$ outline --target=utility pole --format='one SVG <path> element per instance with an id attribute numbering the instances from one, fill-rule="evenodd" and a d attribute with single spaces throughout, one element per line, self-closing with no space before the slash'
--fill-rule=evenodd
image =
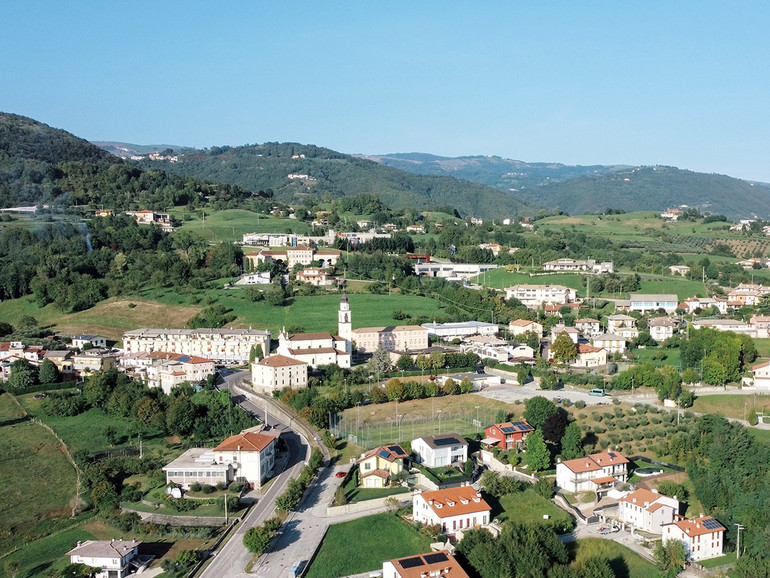
<path id="1" fill-rule="evenodd" d="M 739 523 L 736 523 L 733 525 L 737 526 L 737 532 L 736 553 L 736 560 L 740 558 L 740 531 L 746 528 Z"/>

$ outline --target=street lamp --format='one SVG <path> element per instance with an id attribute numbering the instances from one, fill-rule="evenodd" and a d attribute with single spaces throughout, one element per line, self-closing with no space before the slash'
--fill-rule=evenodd
<path id="1" fill-rule="evenodd" d="M 737 528 L 737 532 L 736 553 L 736 560 L 740 558 L 740 532 L 745 529 L 745 527 L 738 523 L 733 524 L 738 527 Z"/>
<path id="2" fill-rule="evenodd" d="M 436 412 L 438 415 L 439 433 L 440 436 L 441 432 L 441 414 L 443 410 L 439 409 L 440 410 L 436 410 Z"/>

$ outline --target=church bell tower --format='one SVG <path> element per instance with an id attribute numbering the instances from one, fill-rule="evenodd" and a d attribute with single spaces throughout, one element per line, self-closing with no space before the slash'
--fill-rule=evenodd
<path id="1" fill-rule="evenodd" d="M 344 339 L 347 343 L 347 348 L 349 352 L 352 348 L 352 329 L 351 312 L 346 293 L 343 292 L 338 313 L 338 335 Z"/>

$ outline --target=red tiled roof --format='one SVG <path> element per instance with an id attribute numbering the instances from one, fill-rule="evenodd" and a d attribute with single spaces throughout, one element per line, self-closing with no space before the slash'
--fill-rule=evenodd
<path id="1" fill-rule="evenodd" d="M 387 470 L 381 469 L 375 469 L 375 470 L 363 474 L 361 477 L 365 477 L 374 476 L 379 477 L 383 479 L 389 478 L 390 474 Z"/>
<path id="2" fill-rule="evenodd" d="M 316 333 L 301 333 L 293 334 L 289 335 L 289 340 L 293 341 L 322 340 L 323 339 L 332 339 L 331 334 L 322 332 Z"/>
<path id="3" fill-rule="evenodd" d="M 393 462 L 397 459 L 404 459 L 408 456 L 401 446 L 397 444 L 386 446 L 382 446 L 372 449 L 365 453 L 362 459 L 363 460 L 367 459 L 375 455 L 390 462 Z"/>
<path id="4" fill-rule="evenodd" d="M 724 532 L 725 528 L 720 524 L 719 527 L 710 529 L 705 527 L 703 524 L 706 520 L 714 520 L 710 515 L 698 518 L 688 519 L 681 520 L 673 523 L 687 535 L 691 536 L 707 534 L 714 532 Z"/>
<path id="5" fill-rule="evenodd" d="M 602 350 L 602 348 L 593 346 L 586 344 L 578 344 L 577 349 L 579 354 L 592 353 L 598 352 Z"/>
<path id="6" fill-rule="evenodd" d="M 307 365 L 305 362 L 277 354 L 265 358 L 259 361 L 258 365 L 270 367 L 279 367 L 297 365 Z"/>
<path id="7" fill-rule="evenodd" d="M 461 486 L 463 487 L 426 492 L 420 494 L 439 518 L 443 518 L 472 513 L 478 513 L 491 510 L 490 506 L 481 498 L 481 494 L 471 486 Z"/>
<path id="8" fill-rule="evenodd" d="M 248 432 L 231 436 L 227 438 L 217 446 L 215 447 L 215 451 L 262 451 L 271 443 L 276 439 L 272 436 L 260 433 Z"/>

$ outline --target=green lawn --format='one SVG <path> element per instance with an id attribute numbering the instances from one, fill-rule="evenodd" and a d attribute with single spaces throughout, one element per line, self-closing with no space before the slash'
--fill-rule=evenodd
<path id="1" fill-rule="evenodd" d="M 754 338 L 754 342 L 757 350 L 758 355 L 761 357 L 770 357 L 770 338 Z"/>
<path id="2" fill-rule="evenodd" d="M 429 552 L 430 539 L 393 514 L 383 513 L 333 525 L 329 529 L 312 564 L 306 574 L 306 578 L 333 578 L 382 569 L 382 561 Z"/>
<path id="3" fill-rule="evenodd" d="M 95 538 L 92 534 L 80 527 L 74 527 L 42 538 L 26 545 L 22 549 L 3 558 L 0 564 L 0 577 L 4 578 L 11 575 L 7 572 L 8 563 L 19 563 L 19 571 L 15 578 L 29 578 L 43 576 L 52 569 L 61 569 L 69 562 L 65 555 L 68 551 L 76 546 L 78 541 L 90 540 Z"/>
<path id="4" fill-rule="evenodd" d="M 203 215 L 200 210 L 194 214 L 183 211 L 173 214 L 178 218 L 183 219 L 187 215 L 192 216 L 192 220 L 184 221 L 182 225 L 178 230 L 189 230 L 198 234 L 212 242 L 227 241 L 225 242 L 242 241 L 243 233 L 284 233 L 289 229 L 294 233 L 306 234 L 311 231 L 310 224 L 291 219 L 279 218 L 240 209 L 230 209 L 205 215 L 205 225 L 202 219 Z"/>
<path id="5" fill-rule="evenodd" d="M 503 288 L 519 284 L 559 284 L 574 288 L 580 292 L 585 293 L 585 285 L 582 281 L 582 275 L 569 273 L 559 273 L 551 275 L 541 275 L 530 277 L 529 273 L 517 272 L 509 272 L 501 267 L 474 278 L 473 282 L 496 288 Z M 541 272 L 538 268 L 536 263 L 536 272 Z"/>
<path id="6" fill-rule="evenodd" d="M 3 394 L 0 398 L 0 413 L 3 417 L 0 433 L 3 443 L 3 451 L 0 457 L 0 551 L 8 551 L 25 543 L 48 534 L 67 522 L 75 495 L 76 475 L 74 468 L 65 457 L 57 440 L 45 428 L 30 421 L 12 422 L 21 415 L 10 394 Z"/>
<path id="7" fill-rule="evenodd" d="M 758 413 L 764 412 L 770 414 L 770 395 L 731 395 L 705 395 L 696 397 L 692 410 L 701 413 L 717 413 L 730 418 L 746 419 L 746 415 L 753 406 Z"/>
<path id="8" fill-rule="evenodd" d="M 545 523 L 555 528 L 572 529 L 573 522 L 569 514 L 556 506 L 550 501 L 537 494 L 531 487 L 522 492 L 504 495 L 500 498 L 499 503 L 503 511 L 498 517 L 503 520 L 510 519 L 524 524 Z M 548 515 L 549 519 L 544 519 L 543 515 Z"/>
<path id="9" fill-rule="evenodd" d="M 630 578 L 663 578 L 664 574 L 656 569 L 654 565 L 630 549 L 616 542 L 599 538 L 589 538 L 579 540 L 570 546 L 574 556 L 573 566 L 579 566 L 585 560 L 591 557 L 598 556 L 608 559 L 614 571 L 615 576 L 620 576 Z"/>
<path id="10" fill-rule="evenodd" d="M 665 349 L 660 349 L 656 347 L 650 347 L 643 349 L 633 349 L 633 353 L 636 363 L 642 363 L 649 362 L 658 367 L 665 365 L 676 367 L 681 367 L 681 357 L 679 348 Z M 660 359 L 661 355 L 665 355 L 665 359 Z"/>
<path id="11" fill-rule="evenodd" d="M 677 294 L 680 301 L 685 298 L 697 295 L 704 296 L 707 294 L 703 284 L 699 281 L 692 281 L 678 276 L 651 278 L 640 281 L 640 288 L 638 293 L 659 294 L 667 293 L 670 294 Z"/>
<path id="12" fill-rule="evenodd" d="M 407 493 L 410 491 L 408 487 L 400 487 L 379 489 L 373 488 L 364 488 L 360 487 L 355 484 L 355 476 L 352 476 L 344 487 L 346 497 L 349 503 L 353 503 Z"/>
<path id="13" fill-rule="evenodd" d="M 737 561 L 736 556 L 736 552 L 734 551 L 722 556 L 715 558 L 700 561 L 699 564 L 707 568 L 711 569 L 730 564 L 735 564 Z"/>

